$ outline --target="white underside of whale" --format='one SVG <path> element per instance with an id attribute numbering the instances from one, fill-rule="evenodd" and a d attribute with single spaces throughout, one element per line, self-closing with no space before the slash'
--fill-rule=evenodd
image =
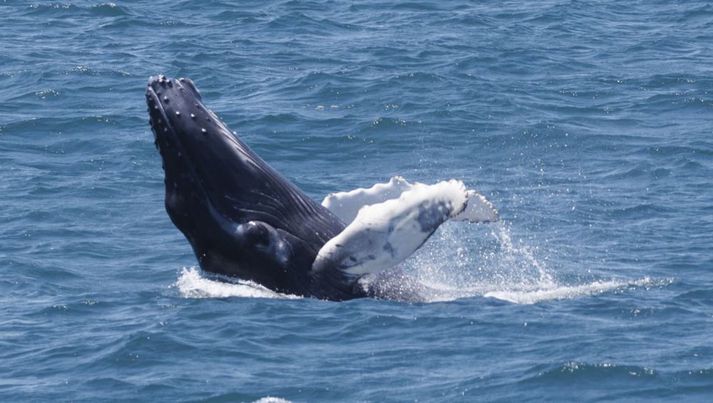
<path id="1" fill-rule="evenodd" d="M 348 225 L 343 231 L 325 244 L 320 250 L 312 266 L 312 270 L 321 270 L 328 267 L 336 267 L 349 276 L 357 277 L 386 270 L 405 260 L 422 245 L 441 224 L 448 220 L 482 223 L 498 221 L 498 213 L 490 202 L 473 190 L 467 190 L 463 182 L 456 180 L 443 181 L 432 185 L 410 183 L 401 177 L 393 177 L 386 183 L 377 184 L 369 188 L 360 188 L 347 192 L 331 193 L 321 203 Z"/>

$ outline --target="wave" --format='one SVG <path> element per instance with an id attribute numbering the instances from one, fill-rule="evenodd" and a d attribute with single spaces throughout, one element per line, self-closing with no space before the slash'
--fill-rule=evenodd
<path id="1" fill-rule="evenodd" d="M 87 6 L 56 2 L 58 3 L 40 4 L 35 4 L 28 6 L 33 14 L 56 16 L 71 16 L 84 14 L 95 17 L 108 17 L 127 16 L 132 15 L 127 8 L 112 2 L 106 2 Z"/>
<path id="2" fill-rule="evenodd" d="M 539 385 L 548 384 L 552 386 L 585 382 L 590 383 L 597 382 L 608 383 L 612 386 L 635 382 L 641 385 L 648 382 L 652 382 L 652 388 L 640 388 L 639 390 L 626 392 L 632 394 L 660 396 L 655 387 L 664 387 L 672 391 L 676 388 L 683 390 L 698 386 L 707 386 L 713 377 L 713 369 L 707 368 L 693 368 L 674 370 L 629 364 L 623 364 L 611 362 L 591 363 L 585 362 L 572 361 L 561 364 L 535 366 L 536 373 L 523 379 L 518 383 L 525 384 L 535 384 Z M 608 392 L 613 394 L 606 401 L 619 394 L 614 387 Z"/>

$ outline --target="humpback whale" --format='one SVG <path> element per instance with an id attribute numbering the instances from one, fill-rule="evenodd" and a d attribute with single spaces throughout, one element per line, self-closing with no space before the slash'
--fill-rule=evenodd
<path id="1" fill-rule="evenodd" d="M 150 78 L 146 90 L 149 120 L 162 161 L 165 177 L 165 207 L 171 220 L 189 242 L 202 269 L 207 272 L 253 281 L 277 292 L 338 301 L 369 296 L 370 292 L 359 282 L 362 277 L 395 267 L 421 246 L 442 223 L 448 220 L 465 220 L 473 222 L 497 221 L 497 212 L 486 199 L 474 191 L 466 189 L 462 182 L 453 180 L 430 185 L 408 182 L 399 176 L 370 188 L 330 194 L 320 204 L 313 200 L 259 157 L 206 106 L 193 82 L 186 78 L 172 79 L 162 75 Z"/>

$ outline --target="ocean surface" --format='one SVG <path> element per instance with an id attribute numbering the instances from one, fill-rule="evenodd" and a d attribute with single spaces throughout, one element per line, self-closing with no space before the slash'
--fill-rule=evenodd
<path id="1" fill-rule="evenodd" d="M 422 401 L 711 401 L 713 394 L 713 5 L 704 1 L 520 1 L 516 2 L 422 1 L 158 1 L 147 2 L 0 1 L 0 401 L 243 401 L 247 402 Z M 163 170 L 148 123 L 144 94 L 149 75 L 192 77 L 208 105 L 261 156 L 318 201 L 331 192 L 370 186 L 396 175 L 427 184 L 455 177 L 483 193 L 500 210 L 501 222 L 488 225 L 448 222 L 402 266 L 399 280 L 416 280 L 433 291 L 416 302 L 368 299 L 334 302 L 276 294 L 249 283 L 221 281 L 201 272 L 189 245 L 164 212 Z"/>

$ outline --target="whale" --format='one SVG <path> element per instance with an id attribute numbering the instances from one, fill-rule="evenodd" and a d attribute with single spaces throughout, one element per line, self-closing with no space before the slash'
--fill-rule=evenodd
<path id="1" fill-rule="evenodd" d="M 251 281 L 279 293 L 339 301 L 376 295 L 360 280 L 399 265 L 426 241 L 440 225 L 449 220 L 466 220 L 472 222 L 491 222 L 497 220 L 497 212 L 487 200 L 458 181 L 444 181 L 433 185 L 411 184 L 399 177 L 371 188 L 331 194 L 320 204 L 313 200 L 289 180 L 270 166 L 241 140 L 215 113 L 204 105 L 201 94 L 191 79 L 160 76 L 150 77 L 146 90 L 149 121 L 162 162 L 165 192 L 164 204 L 169 217 L 190 244 L 202 270 L 209 273 Z"/>

